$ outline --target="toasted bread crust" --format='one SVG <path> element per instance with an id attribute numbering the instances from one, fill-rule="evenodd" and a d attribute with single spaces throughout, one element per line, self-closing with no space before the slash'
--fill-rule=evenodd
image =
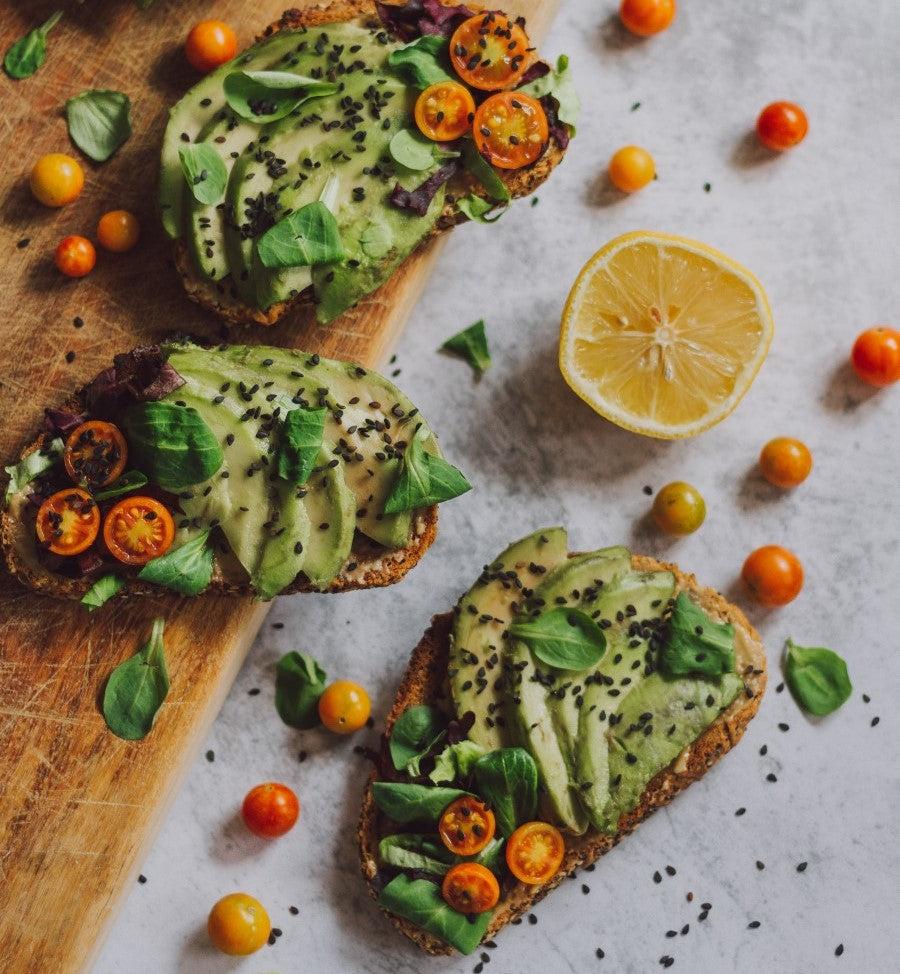
<path id="1" fill-rule="evenodd" d="M 231 325 L 274 325 L 289 311 L 312 303 L 312 290 L 308 288 L 289 301 L 279 302 L 264 310 L 245 304 L 230 287 L 227 278 L 220 282 L 213 282 L 199 275 L 195 269 L 186 245 L 181 238 L 174 242 L 174 261 L 188 295 L 192 300 L 223 318 Z M 256 39 L 261 40 L 281 30 L 314 27 L 321 24 L 342 22 L 361 17 L 377 17 L 372 0 L 334 0 L 322 6 L 285 10 L 280 18 L 266 27 Z M 532 165 L 513 171 L 495 170 L 502 179 L 513 198 L 527 196 L 543 183 L 563 157 L 565 151 L 552 136 L 547 149 Z M 472 193 L 486 198 L 484 188 L 467 171 L 453 177 L 447 184 L 448 195 L 453 201 L 446 202 L 436 224 L 419 246 L 468 220 L 455 204 L 456 198 Z"/>
<path id="2" fill-rule="evenodd" d="M 654 811 L 667 804 L 681 791 L 698 779 L 739 741 L 750 720 L 756 714 L 766 686 L 766 661 L 761 639 L 742 611 L 713 589 L 699 586 L 694 576 L 682 572 L 674 565 L 636 554 L 631 561 L 638 571 L 669 570 L 676 575 L 676 591 L 690 591 L 705 610 L 719 621 L 732 623 L 744 639 L 747 662 L 744 667 L 745 690 L 715 722 L 668 767 L 650 781 L 638 806 L 620 819 L 617 833 L 610 835 L 591 830 L 581 836 L 565 835 L 566 852 L 560 871 L 546 883 L 536 887 L 519 883 L 498 904 L 483 939 L 490 939 L 506 924 L 525 913 L 574 871 L 591 863 L 616 845 Z M 388 736 L 396 720 L 410 707 L 424 703 L 451 706 L 447 677 L 452 612 L 435 616 L 411 658 L 385 725 Z M 371 895 L 377 899 L 379 812 L 374 802 L 371 785 L 378 775 L 373 772 L 366 786 L 358 828 L 361 868 Z M 405 919 L 384 911 L 391 924 L 429 953 L 441 956 L 455 953 L 452 947 Z"/>
<path id="3" fill-rule="evenodd" d="M 385 548 L 356 533 L 350 560 L 325 590 L 313 588 L 301 574 L 279 594 L 319 591 L 331 593 L 386 586 L 399 581 L 419 560 L 435 539 L 437 532 L 437 504 L 415 511 L 413 536 L 404 548 L 395 550 Z M 60 598 L 81 599 L 95 581 L 95 577 L 71 578 L 51 572 L 38 560 L 33 521 L 26 522 L 16 511 L 5 508 L 0 515 L 0 541 L 9 571 L 23 584 L 41 593 Z M 248 596 L 254 594 L 248 582 L 228 570 L 217 554 L 210 585 L 202 593 Z M 167 589 L 129 576 L 122 595 L 154 595 Z M 86 413 L 85 390 L 83 386 L 60 408 L 75 413 Z M 53 436 L 43 431 L 20 452 L 20 460 L 39 449 Z"/>

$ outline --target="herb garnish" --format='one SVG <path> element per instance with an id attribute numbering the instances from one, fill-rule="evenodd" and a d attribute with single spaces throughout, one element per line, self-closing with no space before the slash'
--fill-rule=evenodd
<path id="1" fill-rule="evenodd" d="M 734 671 L 735 664 L 734 647 L 734 626 L 730 624 L 716 623 L 682 591 L 677 597 L 669 623 L 668 635 L 660 653 L 660 666 L 671 675 L 703 674 L 713 676 Z"/>
<path id="2" fill-rule="evenodd" d="M 32 76 L 41 66 L 45 62 L 47 36 L 63 15 L 63 11 L 55 11 L 40 27 L 34 29 L 18 40 L 8 49 L 4 58 L 4 69 L 8 76 L 16 80 L 21 80 Z"/>
<path id="3" fill-rule="evenodd" d="M 161 556 L 149 561 L 138 574 L 138 578 L 170 589 L 183 595 L 194 596 L 203 591 L 210 584 L 214 559 L 214 550 L 208 545 L 209 529 L 177 548 L 171 549 Z"/>
<path id="4" fill-rule="evenodd" d="M 170 682 L 165 659 L 163 640 L 165 620 L 160 617 L 154 620 L 150 641 L 133 656 L 116 667 L 110 675 L 103 696 L 102 712 L 109 729 L 118 737 L 128 740 L 137 740 L 147 735 L 153 726 L 158 712 L 169 690 Z"/>
<path id="5" fill-rule="evenodd" d="M 437 822 L 444 809 L 453 801 L 470 793 L 460 789 L 429 786 L 410 783 L 398 783 L 375 781 L 372 785 L 373 797 L 377 806 L 394 821 L 401 823 L 417 821 L 426 822 Z"/>
<path id="6" fill-rule="evenodd" d="M 34 451 L 15 464 L 3 467 L 9 477 L 5 498 L 7 505 L 14 494 L 22 490 L 26 485 L 56 464 L 63 452 L 64 448 L 63 439 L 55 438 L 40 449 Z"/>
<path id="7" fill-rule="evenodd" d="M 447 54 L 449 43 L 447 38 L 433 34 L 425 34 L 392 53 L 388 59 L 388 64 L 403 74 L 407 75 L 415 87 L 423 89 L 432 84 L 445 81 L 456 80 L 450 72 Z"/>
<path id="8" fill-rule="evenodd" d="M 228 172 L 221 157 L 214 147 L 206 143 L 195 143 L 180 146 L 178 151 L 183 173 L 189 189 L 196 200 L 205 205 L 217 204 L 224 194 L 228 179 Z"/>
<path id="9" fill-rule="evenodd" d="M 430 169 L 436 162 L 459 157 L 459 152 L 445 149 L 438 143 L 427 138 L 416 130 L 409 128 L 398 129 L 389 144 L 389 151 L 391 156 L 398 165 L 413 171 L 422 171 Z"/>
<path id="10" fill-rule="evenodd" d="M 398 771 L 406 770 L 411 762 L 424 756 L 446 733 L 446 720 L 436 708 L 426 705 L 409 708 L 400 716 L 392 728 L 389 746 L 392 762 Z M 413 773 L 418 773 L 416 768 Z"/>
<path id="11" fill-rule="evenodd" d="M 323 441 L 324 426 L 328 412 L 325 408 L 309 410 L 299 408 L 290 410 L 285 416 L 280 426 L 280 440 L 277 458 L 275 464 L 275 474 L 280 478 L 294 484 L 304 484 L 310 476 Z"/>
<path id="12" fill-rule="evenodd" d="M 465 169 L 479 181 L 492 199 L 500 203 L 508 202 L 511 198 L 510 192 L 504 181 L 492 166 L 484 159 L 471 139 L 464 139 L 462 146 L 462 159 Z"/>
<path id="13" fill-rule="evenodd" d="M 835 652 L 827 648 L 798 646 L 790 637 L 786 640 L 785 675 L 788 686 L 797 703 L 805 710 L 817 716 L 825 716 L 837 710 L 851 695 L 852 687 L 845 661 Z"/>
<path id="14" fill-rule="evenodd" d="M 129 493 L 147 484 L 148 479 L 142 472 L 133 470 L 124 474 L 107 486 L 95 491 L 93 495 L 95 500 L 106 500 Z"/>
<path id="15" fill-rule="evenodd" d="M 487 343 L 484 321 L 481 319 L 453 336 L 443 343 L 442 348 L 461 357 L 480 373 L 484 371 L 491 366 L 491 359 Z"/>
<path id="16" fill-rule="evenodd" d="M 296 651 L 292 651 L 282 656 L 277 665 L 275 688 L 275 706 L 282 721 L 289 726 L 302 730 L 310 729 L 321 723 L 318 710 L 318 702 L 326 686 L 327 677 L 323 668 L 309 656 Z"/>
<path id="17" fill-rule="evenodd" d="M 277 223 L 257 239 L 257 252 L 263 265 L 270 268 L 316 265 L 340 260 L 346 255 L 336 219 L 326 204 L 321 201 L 314 201 L 298 209 Z"/>
<path id="18" fill-rule="evenodd" d="M 261 125 L 284 118 L 306 101 L 332 94 L 339 90 L 337 84 L 287 72 L 275 71 L 236 71 L 226 76 L 223 85 L 223 91 L 229 107 L 242 118 Z"/>
<path id="19" fill-rule="evenodd" d="M 426 451 L 418 435 L 414 435 L 405 451 L 397 478 L 385 502 L 384 513 L 394 514 L 433 504 L 456 497 L 472 489 L 472 486 L 458 469 L 440 457 L 431 454 Z"/>
<path id="20" fill-rule="evenodd" d="M 606 638 L 600 626 L 585 613 L 577 609 L 560 607 L 544 613 L 529 621 L 511 624 L 507 630 L 510 636 L 523 640 L 538 659 L 551 666 L 567 670 L 582 670 L 596 665 L 604 655 L 606 648 Z"/>
<path id="21" fill-rule="evenodd" d="M 80 604 L 85 606 L 90 613 L 100 607 L 117 594 L 125 586 L 125 580 L 114 574 L 109 574 L 99 577 L 81 599 Z"/>
<path id="22" fill-rule="evenodd" d="M 487 753 L 474 764 L 474 783 L 479 796 L 493 809 L 500 834 L 509 837 L 518 826 L 534 819 L 537 813 L 538 795 L 538 774 L 535 761 L 527 750 L 517 747 L 508 747 Z"/>
<path id="23" fill-rule="evenodd" d="M 83 153 L 96 162 L 103 162 L 110 158 L 130 137 L 132 130 L 130 113 L 131 105 L 129 97 L 124 93 L 113 90 L 96 90 L 92 88 L 66 101 L 66 114 L 69 135 L 72 141 Z"/>

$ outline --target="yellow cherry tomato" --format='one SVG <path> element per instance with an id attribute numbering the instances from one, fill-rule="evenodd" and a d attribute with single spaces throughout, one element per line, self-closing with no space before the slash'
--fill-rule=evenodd
<path id="1" fill-rule="evenodd" d="M 696 488 L 686 482 L 672 482 L 663 487 L 655 497 L 652 510 L 654 521 L 659 529 L 669 534 L 683 536 L 694 532 L 702 525 L 706 514 L 705 500 Z"/>
<path id="2" fill-rule="evenodd" d="M 339 734 L 347 734 L 355 732 L 365 725 L 369 717 L 371 708 L 369 696 L 363 687 L 351 681 L 339 680 L 328 686 L 320 697 L 318 707 L 320 718 L 327 729 Z"/>
<path id="3" fill-rule="evenodd" d="M 797 486 L 806 479 L 812 469 L 812 456 L 806 445 L 799 440 L 787 437 L 777 437 L 768 442 L 761 452 L 759 462 L 764 477 L 772 484 L 785 488 Z"/>
<path id="4" fill-rule="evenodd" d="M 232 956 L 246 956 L 260 949 L 268 940 L 271 930 L 271 924 L 267 912 L 260 902 L 250 895 L 243 893 L 232 893 L 222 898 L 215 904 L 210 912 L 207 923 L 208 934 L 212 943 L 221 951 Z"/>
<path id="5" fill-rule="evenodd" d="M 84 175 L 81 166 L 73 157 L 60 153 L 50 153 L 39 158 L 32 169 L 29 182 L 32 193 L 38 201 L 47 206 L 57 208 L 72 202 L 81 193 L 84 183 Z"/>
<path id="6" fill-rule="evenodd" d="M 198 72 L 207 73 L 230 60 L 235 56 L 237 48 L 237 39 L 231 27 L 222 21 L 210 19 L 199 22 L 190 31 L 185 43 L 185 53 L 188 61 Z"/>
<path id="7" fill-rule="evenodd" d="M 451 81 L 444 81 L 430 85 L 419 96 L 415 105 L 414 114 L 417 125 L 421 133 L 433 141 L 452 141 L 462 136 L 471 128 L 475 110 L 475 104 L 472 94 L 464 85 Z"/>
<path id="8" fill-rule="evenodd" d="M 115 210 L 105 213 L 101 218 L 97 227 L 97 238 L 100 245 L 110 252 L 119 253 L 132 249 L 138 241 L 140 234 L 140 226 L 137 217 L 129 211 L 123 210 Z"/>
<path id="9" fill-rule="evenodd" d="M 58 269 L 65 275 L 71 277 L 82 277 L 88 274 L 96 264 L 96 252 L 92 243 L 84 237 L 73 235 L 69 235 L 62 240 L 55 251 L 55 262 Z"/>
<path id="10" fill-rule="evenodd" d="M 627 193 L 631 193 L 641 189 L 655 178 L 655 165 L 652 156 L 643 148 L 634 145 L 621 148 L 612 156 L 609 165 L 609 176 L 614 185 L 620 190 Z"/>

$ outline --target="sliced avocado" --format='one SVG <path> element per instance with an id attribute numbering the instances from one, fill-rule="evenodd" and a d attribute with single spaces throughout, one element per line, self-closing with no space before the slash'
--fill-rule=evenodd
<path id="1" fill-rule="evenodd" d="M 510 546 L 485 568 L 478 580 L 461 599 L 455 610 L 455 619 L 450 638 L 449 679 L 457 715 L 472 711 L 476 716 L 468 737 L 489 751 L 507 746 L 512 742 L 504 714 L 503 669 L 500 663 L 504 647 L 502 636 L 521 602 L 544 575 L 566 558 L 568 548 L 566 530 L 557 527 L 540 530 Z"/>
<path id="2" fill-rule="evenodd" d="M 312 539 L 316 533 L 316 525 L 312 523 L 311 512 L 305 501 L 300 499 L 298 489 L 293 485 L 276 481 L 269 489 L 268 519 L 263 527 L 265 541 L 260 548 L 259 537 L 248 537 L 245 529 L 241 536 L 241 551 L 248 560 L 254 556 L 254 542 L 257 562 L 250 570 L 251 582 L 259 598 L 266 599 L 272 598 L 293 582 L 299 573 L 307 571 L 307 562 L 312 551 Z M 232 544 L 233 532 L 226 530 L 226 536 Z"/>
<path id="3" fill-rule="evenodd" d="M 317 458 L 317 468 L 305 486 L 304 503 L 309 517 L 311 530 L 305 558 L 303 562 L 303 570 L 314 587 L 325 588 L 338 573 L 350 555 L 356 522 L 356 507 L 354 495 L 346 483 L 340 466 L 331 466 L 334 456 L 333 445 L 324 443 Z"/>

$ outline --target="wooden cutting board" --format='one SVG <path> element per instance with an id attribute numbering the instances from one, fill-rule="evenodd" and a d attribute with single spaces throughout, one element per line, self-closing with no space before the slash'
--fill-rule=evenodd
<path id="1" fill-rule="evenodd" d="M 241 664 L 268 610 L 249 599 L 157 597 L 116 603 L 89 616 L 78 604 L 37 597 L 0 570 L 0 965 L 7 974 L 66 974 L 87 970 Z M 39 425 L 45 405 L 56 404 L 110 363 L 114 353 L 181 331 L 216 338 L 223 334 L 220 322 L 188 301 L 168 258 L 169 247 L 153 214 L 158 150 L 169 106 L 198 78 L 183 59 L 182 39 L 210 5 L 157 1 L 144 12 L 127 0 L 71 2 L 8 3 L 0 30 L 0 52 L 62 5 L 65 17 L 49 37 L 47 62 L 33 78 L 15 83 L 0 73 L 2 172 L 0 176 L 0 250 L 6 262 L 0 285 L 0 459 L 8 463 Z M 379 293 L 331 326 L 323 329 L 303 315 L 273 328 L 231 331 L 230 340 L 298 347 L 376 367 L 385 363 L 434 265 L 440 246 L 432 245 L 410 259 Z M 45 209 L 30 196 L 26 176 L 39 155 L 57 150 L 81 157 L 68 141 L 63 110 L 67 98 L 91 87 L 122 89 L 133 99 L 134 136 L 114 158 L 101 166 L 82 159 L 87 184 L 79 199 L 61 210 Z M 154 731 L 142 742 L 124 742 L 109 734 L 98 709 L 98 696 L 111 669 L 143 645 L 155 615 L 165 615 L 171 690 Z M 144 232 L 138 248 L 126 255 L 99 254 L 96 269 L 82 281 L 68 281 L 55 270 L 52 258 L 57 241 L 71 232 L 93 237 L 98 217 L 116 207 L 137 213 Z M 283 5 L 271 0 L 252 4 L 218 1 L 210 14 L 230 22 L 245 46 L 261 26 L 278 17 Z M 559 0 L 515 0 L 510 8 L 527 16 L 533 40 L 544 37 Z"/>

